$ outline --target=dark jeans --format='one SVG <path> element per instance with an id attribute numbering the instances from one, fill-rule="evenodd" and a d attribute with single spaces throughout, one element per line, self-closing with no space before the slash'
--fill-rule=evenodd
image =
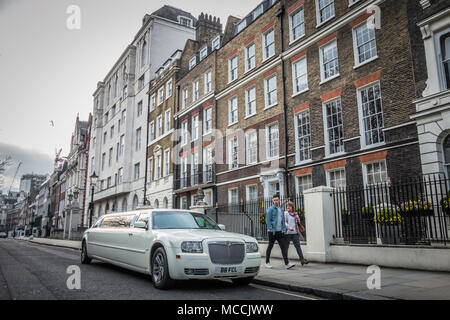
<path id="1" fill-rule="evenodd" d="M 269 237 L 269 243 L 266 252 L 266 263 L 270 263 L 270 257 L 273 246 L 275 242 L 276 241 L 277 241 L 280 247 L 285 264 L 287 265 L 289 262 L 287 255 L 287 243 L 288 245 L 287 239 L 284 234 L 280 231 L 276 231 L 278 232 L 270 232 L 268 233 Z"/>
<path id="2" fill-rule="evenodd" d="M 291 241 L 292 241 L 300 259 L 300 260 L 304 260 L 304 257 L 301 248 L 300 244 L 299 235 L 297 234 L 287 234 L 287 247 L 288 249 Z"/>

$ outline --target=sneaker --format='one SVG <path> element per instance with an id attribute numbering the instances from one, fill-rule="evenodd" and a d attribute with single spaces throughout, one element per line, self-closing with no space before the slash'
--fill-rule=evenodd
<path id="1" fill-rule="evenodd" d="M 272 265 L 271 265 L 268 263 L 266 263 L 265 266 L 266 268 L 271 269 L 273 268 Z"/>
<path id="2" fill-rule="evenodd" d="M 296 265 L 292 263 L 289 264 L 285 265 L 286 269 L 290 269 Z"/>

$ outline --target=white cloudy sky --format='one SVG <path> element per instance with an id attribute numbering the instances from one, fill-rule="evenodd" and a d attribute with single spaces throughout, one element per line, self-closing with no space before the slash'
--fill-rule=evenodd
<path id="1" fill-rule="evenodd" d="M 229 15 L 243 17 L 258 5 L 262 0 L 231 0 L 223 1 L 201 0 L 0 0 L 0 158 L 9 153 L 13 158 L 13 164 L 6 173 L 5 186 L 9 186 L 18 164 L 23 163 L 17 176 L 27 173 L 51 173 L 56 148 L 63 148 L 63 155 L 68 153 L 70 140 L 78 112 L 81 120 L 87 120 L 89 114 L 92 110 L 92 94 L 96 88 L 97 82 L 102 80 L 139 29 L 144 15 L 154 12 L 165 4 L 177 7 L 192 13 L 196 17 L 203 12 L 219 17 L 224 26 Z M 78 5 L 81 10 L 81 30 L 70 30 L 65 26 L 69 16 L 66 12 L 69 5 Z M 50 127 L 50 121 L 54 121 L 54 127 Z"/>

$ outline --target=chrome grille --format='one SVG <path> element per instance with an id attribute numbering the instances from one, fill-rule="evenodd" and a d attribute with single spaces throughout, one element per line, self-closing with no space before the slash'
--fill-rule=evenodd
<path id="1" fill-rule="evenodd" d="M 209 253 L 212 263 L 217 264 L 227 265 L 234 264 L 239 264 L 243 262 L 245 255 L 245 244 L 240 242 L 221 241 L 219 242 L 212 242 L 208 243 Z"/>
<path id="2" fill-rule="evenodd" d="M 246 275 L 248 273 L 257 273 L 259 271 L 259 267 L 247 267 L 245 270 Z"/>
<path id="3" fill-rule="evenodd" d="M 208 275 L 209 273 L 209 269 L 201 269 L 185 268 L 184 270 L 185 274 L 190 275 Z"/>

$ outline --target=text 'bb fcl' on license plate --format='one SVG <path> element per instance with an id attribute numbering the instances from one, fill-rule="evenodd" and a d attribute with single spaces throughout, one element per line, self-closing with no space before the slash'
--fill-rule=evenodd
<path id="1" fill-rule="evenodd" d="M 216 267 L 216 270 L 215 270 L 217 274 L 231 274 L 238 273 L 242 272 L 242 266 L 225 266 L 223 267 Z"/>

